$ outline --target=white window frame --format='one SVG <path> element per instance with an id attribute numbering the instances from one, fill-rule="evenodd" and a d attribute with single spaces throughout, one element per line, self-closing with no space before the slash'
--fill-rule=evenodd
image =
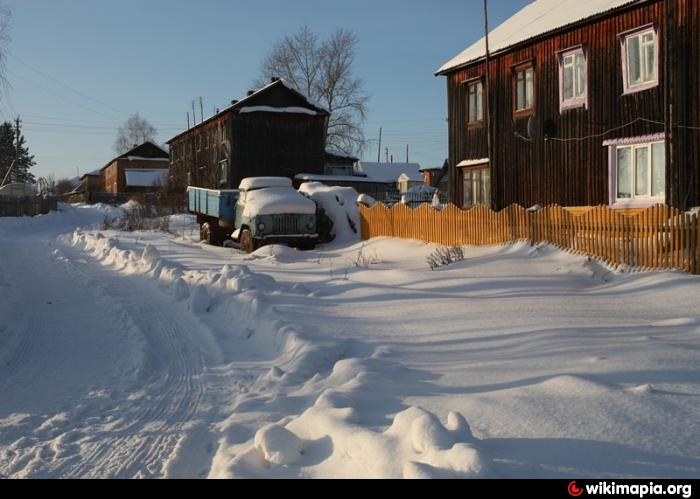
<path id="1" fill-rule="evenodd" d="M 478 78 L 465 82 L 467 93 L 466 91 L 467 105 L 467 123 L 472 126 L 484 124 L 484 88 L 482 78 Z M 471 91 L 474 87 L 474 92 L 475 102 L 472 104 L 472 95 Z M 474 119 L 472 119 L 472 111 L 474 111 Z M 475 103 L 475 107 L 471 105 Z"/>
<path id="2" fill-rule="evenodd" d="M 657 87 L 659 84 L 659 45 L 658 28 L 656 24 L 652 23 L 620 34 L 619 36 L 621 47 L 623 82 L 623 95 L 635 93 Z M 639 45 L 641 54 L 640 61 L 640 71 L 643 77 L 646 72 L 645 67 L 644 47 L 642 43 L 642 38 L 648 34 L 653 34 L 654 54 L 654 67 L 652 73 L 653 79 L 633 84 L 630 82 L 629 71 L 630 70 L 628 45 L 629 41 L 634 38 L 639 38 Z"/>
<path id="3" fill-rule="evenodd" d="M 570 48 L 562 51 L 557 54 L 559 69 L 559 92 L 560 112 L 581 107 L 588 108 L 588 53 L 587 48 L 583 45 Z M 566 100 L 564 91 L 565 79 L 565 70 L 568 58 L 573 58 L 574 72 L 574 87 L 577 81 L 575 67 L 576 55 L 582 55 L 584 60 L 583 71 L 583 91 L 582 95 L 576 95 L 572 98 Z"/>
<path id="4" fill-rule="evenodd" d="M 656 137 L 641 137 L 636 139 L 624 139 L 611 142 L 609 146 L 609 156 L 610 166 L 609 170 L 610 182 L 610 205 L 614 208 L 629 208 L 646 207 L 665 202 L 665 187 L 662 195 L 652 196 L 653 188 L 654 170 L 652 146 L 656 144 L 665 145 L 665 139 Z M 630 188 L 630 198 L 618 198 L 618 151 L 622 149 L 631 149 Z M 637 188 L 636 183 L 637 177 L 636 150 L 647 148 L 649 165 L 647 194 L 636 195 Z M 666 159 L 664 154 L 664 179 L 666 171 Z"/>

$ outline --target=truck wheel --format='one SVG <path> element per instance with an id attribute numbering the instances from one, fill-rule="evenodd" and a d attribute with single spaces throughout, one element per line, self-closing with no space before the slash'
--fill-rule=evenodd
<path id="1" fill-rule="evenodd" d="M 243 229 L 240 234 L 239 240 L 240 242 L 240 246 L 241 250 L 247 253 L 251 253 L 257 249 L 254 239 L 251 232 L 247 229 Z"/>
<path id="2" fill-rule="evenodd" d="M 211 233 L 210 228 L 210 224 L 208 223 L 202 223 L 200 227 L 200 241 L 205 241 L 210 242 L 210 235 Z"/>
<path id="3" fill-rule="evenodd" d="M 207 241 L 211 245 L 217 246 L 221 246 L 225 238 L 225 231 L 219 227 L 207 222 L 201 225 L 200 236 L 201 240 Z"/>

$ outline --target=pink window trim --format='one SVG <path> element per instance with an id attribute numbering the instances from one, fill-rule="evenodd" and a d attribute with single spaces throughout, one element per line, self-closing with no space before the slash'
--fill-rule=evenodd
<path id="1" fill-rule="evenodd" d="M 609 190 L 609 206 L 613 209 L 638 208 L 645 208 L 650 207 L 665 201 L 665 198 L 643 199 L 632 199 L 628 201 L 617 201 L 617 194 L 616 154 L 618 146 L 627 146 L 661 141 L 667 139 L 664 133 L 659 134 L 655 134 L 624 139 L 614 139 L 603 142 L 603 145 L 608 147 L 608 168 Z"/>
<path id="2" fill-rule="evenodd" d="M 632 94 L 654 88 L 659 86 L 659 34 L 658 23 L 650 23 L 618 34 L 618 38 L 620 42 L 621 52 L 621 61 L 623 76 L 623 96 Z M 655 81 L 642 84 L 630 87 L 629 82 L 626 45 L 628 37 L 653 29 L 655 40 L 654 46 L 655 50 Z"/>
<path id="3" fill-rule="evenodd" d="M 558 63 L 559 73 L 559 95 L 560 113 L 569 110 L 583 107 L 588 109 L 588 52 L 587 45 L 582 44 L 577 46 L 571 47 L 557 52 L 556 55 Z M 584 73 L 585 87 L 583 96 L 565 101 L 563 97 L 564 95 L 564 81 L 563 68 L 564 58 L 569 55 L 574 54 L 579 52 L 583 53 L 584 59 Z"/>

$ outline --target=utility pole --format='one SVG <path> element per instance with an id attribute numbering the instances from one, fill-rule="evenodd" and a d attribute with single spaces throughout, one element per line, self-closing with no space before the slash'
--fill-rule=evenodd
<path id="1" fill-rule="evenodd" d="M 381 153 L 382 133 L 382 128 L 380 127 L 379 133 L 378 152 L 378 156 L 377 163 L 380 163 L 381 161 Z"/>
<path id="2" fill-rule="evenodd" d="M 191 103 L 192 105 L 192 114 L 193 118 L 192 122 L 193 124 L 193 128 L 196 124 L 196 117 L 195 106 L 195 102 L 193 99 Z"/>
<path id="3" fill-rule="evenodd" d="M 670 204 L 682 210 L 686 209 L 685 204 L 688 197 L 682 198 L 680 176 L 674 171 L 673 150 L 673 121 L 674 117 L 673 98 L 673 61 L 672 63 L 673 51 L 672 43 L 673 37 L 674 5 L 675 0 L 664 0 L 665 21 L 665 25 L 662 33 L 664 42 L 664 103 L 665 117 L 664 122 L 665 132 L 666 184 L 668 191 L 668 200 Z M 679 182 L 673 182 L 674 176 Z"/>
<path id="4" fill-rule="evenodd" d="M 406 148 L 406 162 L 408 165 L 409 161 L 409 146 L 407 143 Z"/>
<path id="5" fill-rule="evenodd" d="M 190 118 L 189 111 L 185 114 L 187 114 L 187 128 L 189 131 L 190 127 Z"/>
<path id="6" fill-rule="evenodd" d="M 200 109 L 200 113 L 201 121 L 203 124 L 204 119 L 203 114 L 203 99 L 200 95 L 199 99 Z"/>
<path id="7" fill-rule="evenodd" d="M 385 156 L 386 160 L 385 160 L 388 165 L 389 161 L 389 154 L 388 147 L 386 147 L 385 150 Z"/>
<path id="8" fill-rule="evenodd" d="M 496 207 L 494 200 L 496 196 L 498 180 L 495 174 L 494 162 L 494 158 L 491 133 L 492 133 L 491 121 L 490 96 L 490 68 L 489 33 L 488 10 L 488 0 L 484 0 L 484 18 L 485 40 L 485 83 L 484 88 L 486 103 L 486 119 L 487 147 L 489 162 L 491 189 L 491 196 L 490 205 L 495 211 Z"/>

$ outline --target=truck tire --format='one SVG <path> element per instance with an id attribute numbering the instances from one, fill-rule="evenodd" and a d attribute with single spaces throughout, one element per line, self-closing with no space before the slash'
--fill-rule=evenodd
<path id="1" fill-rule="evenodd" d="M 210 224 L 205 222 L 200 225 L 200 241 L 205 241 L 209 242 L 210 226 Z"/>
<path id="2" fill-rule="evenodd" d="M 258 246 L 249 229 L 243 229 L 240 234 L 239 239 L 240 245 L 240 249 L 246 253 L 251 253 L 256 250 Z"/>
<path id="3" fill-rule="evenodd" d="M 202 224 L 200 231 L 200 240 L 207 241 L 211 245 L 217 246 L 221 246 L 225 240 L 226 232 L 225 230 L 212 223 L 207 222 Z"/>

